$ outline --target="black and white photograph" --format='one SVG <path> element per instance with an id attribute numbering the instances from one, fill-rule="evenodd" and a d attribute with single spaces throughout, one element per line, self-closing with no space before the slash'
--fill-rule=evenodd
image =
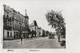
<path id="1" fill-rule="evenodd" d="M 56 53 L 59 51 L 57 51 L 58 49 L 62 50 L 64 50 L 62 49 L 67 50 L 67 49 L 71 44 L 72 46 L 77 43 L 71 43 L 74 42 L 74 40 L 68 38 L 71 38 L 71 37 L 68 37 L 73 35 L 70 35 L 74 33 L 75 32 L 70 32 L 76 30 L 77 32 L 75 33 L 80 32 L 79 31 L 74 29 L 73 27 L 78 26 L 77 22 L 80 23 L 78 22 L 80 19 L 78 17 L 75 19 L 76 18 L 73 18 L 77 16 L 72 16 L 74 15 L 78 15 L 80 13 L 76 14 L 76 13 L 80 11 L 78 10 L 74 10 L 79 8 L 76 8 L 75 3 L 74 1 L 73 3 L 65 0 L 66 1 L 44 1 L 46 0 L 42 1 L 43 0 L 39 1 L 34 0 L 36 1 L 29 0 L 31 1 L 27 0 L 29 1 L 23 0 L 25 1 L 19 0 L 21 1 L 17 0 L 19 1 L 2 1 L 0 2 L 0 6 L 1 10 L 0 8 L 1 13 L 0 16 L 2 20 L 0 21 L 1 25 L 1 38 L 0 36 L 1 40 L 2 48 L 3 50 L 8 49 L 23 49 L 21 50 L 27 49 L 31 49 L 32 52 L 33 50 L 33 49 L 37 51 L 37 50 L 41 51 L 38 49 L 45 49 L 45 50 L 49 49 L 54 50 L 55 48 Z M 75 26 L 71 26 L 74 24 L 76 24 Z M 76 35 L 74 34 L 73 36 L 75 35 L 76 36 L 78 37 L 76 33 Z M 72 38 L 76 38 L 77 37 L 73 37 Z M 65 50 L 64 53 L 66 53 Z M 79 4 L 78 6 L 80 7 Z M 9 50 L 12 51 L 14 50 Z M 69 41 L 70 43 L 68 43 Z M 55 53 L 54 51 L 53 53 Z M 77 3 L 76 4 L 77 6 Z M 69 26 L 71 27 L 68 27 Z M 72 29 L 74 30 L 71 30 Z"/>
<path id="2" fill-rule="evenodd" d="M 46 48 L 44 49 L 49 48 L 53 48 L 51 49 L 58 48 L 64 48 L 65 50 L 66 46 L 66 25 L 65 18 L 63 14 L 64 12 L 65 14 L 65 4 L 63 3 L 64 4 L 59 4 L 55 3 L 55 5 L 51 2 L 49 3 L 51 3 L 50 5 L 47 1 L 46 3 L 42 2 L 37 2 L 38 1 L 34 2 L 30 2 L 30 3 L 25 2 L 21 2 L 19 3 L 21 4 L 17 5 L 16 6 L 17 2 L 14 4 L 13 4 L 9 2 L 8 2 L 9 4 L 4 3 L 3 6 L 3 47 L 4 49 L 9 48 Z"/>

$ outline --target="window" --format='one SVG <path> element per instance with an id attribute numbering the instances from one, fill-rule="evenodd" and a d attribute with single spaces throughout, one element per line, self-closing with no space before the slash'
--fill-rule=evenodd
<path id="1" fill-rule="evenodd" d="M 8 14 L 6 18 L 9 18 Z"/>
<path id="2" fill-rule="evenodd" d="M 11 21 L 11 16 L 9 19 L 10 23 Z"/>

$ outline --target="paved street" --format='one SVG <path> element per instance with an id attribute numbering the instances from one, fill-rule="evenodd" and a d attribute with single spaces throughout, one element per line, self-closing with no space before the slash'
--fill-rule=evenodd
<path id="1" fill-rule="evenodd" d="M 20 39 L 14 40 L 5 40 L 3 43 L 3 48 L 61 48 L 60 44 L 58 43 L 57 38 L 53 39 L 49 39 L 48 37 L 36 37 L 28 39 L 23 39 L 22 43 Z"/>

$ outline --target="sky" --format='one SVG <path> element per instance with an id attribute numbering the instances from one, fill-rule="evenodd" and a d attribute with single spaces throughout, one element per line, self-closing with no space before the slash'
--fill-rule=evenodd
<path id="1" fill-rule="evenodd" d="M 3 13 L 0 13 L 1 18 L 4 12 L 3 11 L 3 4 L 5 4 L 11 7 L 12 8 L 14 8 L 17 12 L 18 10 L 21 14 L 25 15 L 25 8 L 27 11 L 27 13 L 29 17 L 29 24 L 30 24 L 34 21 L 32 20 L 36 20 L 39 27 L 43 28 L 42 29 L 54 32 L 55 31 L 52 27 L 51 29 L 51 26 L 49 26 L 45 16 L 46 13 L 52 9 L 53 10 L 57 11 L 61 11 L 62 9 L 62 14 L 65 19 L 65 14 L 66 8 L 65 10 L 66 4 L 66 2 L 62 1 L 1 1 L 0 4 L 0 11 Z"/>

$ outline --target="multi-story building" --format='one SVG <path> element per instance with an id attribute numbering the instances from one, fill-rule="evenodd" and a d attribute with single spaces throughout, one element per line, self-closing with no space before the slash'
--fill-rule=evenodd
<path id="1" fill-rule="evenodd" d="M 4 8 L 3 23 L 3 39 L 9 39 L 20 38 L 20 37 L 22 34 L 25 38 L 28 34 L 29 24 L 29 17 L 28 17 L 25 9 L 25 16 L 21 14 L 21 13 L 16 11 L 12 8 L 11 8 L 8 6 L 4 4 L 3 6 Z"/>
<path id="2" fill-rule="evenodd" d="M 30 30 L 35 32 L 37 33 L 32 35 L 34 36 L 39 37 L 41 37 L 45 36 L 45 30 L 44 30 L 40 27 L 38 26 L 36 21 L 34 19 L 33 24 L 32 22 L 29 26 Z M 36 23 L 36 24 L 35 25 L 35 23 Z"/>
<path id="3" fill-rule="evenodd" d="M 34 31 L 32 33 L 34 34 L 32 35 L 36 37 L 37 35 L 37 30 L 38 26 L 36 21 L 34 19 L 33 23 L 30 24 L 29 27 L 31 31 Z"/>

